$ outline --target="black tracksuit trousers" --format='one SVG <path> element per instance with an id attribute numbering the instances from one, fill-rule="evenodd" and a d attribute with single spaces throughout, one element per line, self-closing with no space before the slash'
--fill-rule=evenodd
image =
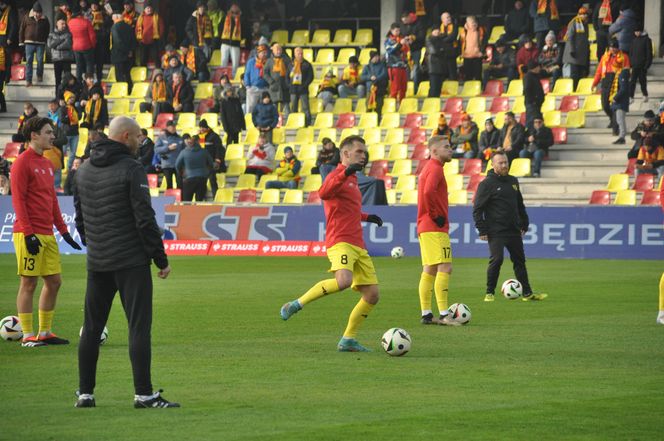
<path id="1" fill-rule="evenodd" d="M 489 235 L 488 244 L 489 242 L 490 258 L 487 273 L 487 293 L 495 293 L 495 291 L 504 255 L 504 249 L 507 248 L 513 264 L 514 273 L 518 281 L 522 284 L 523 290 L 523 294 L 528 295 L 533 293 L 528 279 L 528 275 L 525 263 L 525 255 L 523 243 L 521 236 L 511 236 L 493 237 Z"/>

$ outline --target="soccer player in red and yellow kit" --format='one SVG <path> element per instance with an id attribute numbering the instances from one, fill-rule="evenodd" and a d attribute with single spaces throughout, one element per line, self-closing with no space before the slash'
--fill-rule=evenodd
<path id="1" fill-rule="evenodd" d="M 355 173 L 363 169 L 368 159 L 367 150 L 364 139 L 358 136 L 349 136 L 342 141 L 340 147 L 341 163 L 326 178 L 319 191 L 319 195 L 323 201 L 327 224 L 326 229 L 326 240 L 327 254 L 331 264 L 329 272 L 333 272 L 336 277 L 320 281 L 299 298 L 283 305 L 280 314 L 283 320 L 287 320 L 305 305 L 326 295 L 345 290 L 348 286 L 360 292 L 362 296 L 350 315 L 347 326 L 338 345 L 338 350 L 342 352 L 364 352 L 369 351 L 356 340 L 357 330 L 379 300 L 378 282 L 372 261 L 366 249 L 362 234 L 362 221 L 370 222 L 382 226 L 383 221 L 379 216 L 362 212 L 361 195 Z"/>
<path id="2" fill-rule="evenodd" d="M 664 325 L 664 272 L 660 278 L 659 287 L 659 311 L 657 319 L 658 324 Z M 663 211 L 664 209 L 664 185 L 661 186 L 660 193 L 660 201 Z"/>
<path id="3" fill-rule="evenodd" d="M 27 121 L 22 131 L 30 147 L 16 159 L 12 168 L 11 184 L 12 202 L 16 216 L 13 228 L 13 240 L 16 253 L 20 283 L 17 299 L 17 310 L 23 333 L 22 347 L 31 347 L 62 344 L 69 344 L 68 340 L 57 337 L 51 330 L 57 294 L 61 284 L 61 269 L 59 251 L 53 232 L 54 224 L 66 242 L 74 248 L 80 250 L 80 245 L 74 241 L 68 232 L 60 211 L 54 187 L 54 174 L 52 162 L 43 156 L 44 151 L 50 149 L 55 138 L 51 119 L 35 117 Z M 36 336 L 33 329 L 33 298 L 40 275 L 44 281 L 39 301 L 39 332 Z"/>
<path id="4" fill-rule="evenodd" d="M 448 291 L 450 275 L 452 271 L 452 257 L 449 233 L 448 206 L 448 197 L 447 186 L 443 168 L 444 164 L 452 159 L 452 150 L 446 136 L 433 136 L 428 143 L 431 158 L 426 165 L 419 176 L 418 193 L 417 231 L 420 245 L 423 270 L 419 281 L 419 294 L 422 318 L 421 323 L 426 324 L 457 325 L 448 318 Z M 434 292 L 439 312 L 439 320 L 434 319 L 431 306 L 432 302 L 432 288 Z"/>

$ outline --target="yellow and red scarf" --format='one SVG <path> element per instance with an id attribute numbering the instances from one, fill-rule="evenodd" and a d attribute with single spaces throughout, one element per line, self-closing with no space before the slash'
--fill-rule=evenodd
<path id="1" fill-rule="evenodd" d="M 555 20 L 559 19 L 559 14 L 556 2 L 556 0 L 538 0 L 537 7 L 537 15 L 545 14 L 547 7 L 547 2 L 549 7 L 551 20 Z"/>
<path id="2" fill-rule="evenodd" d="M 577 34 L 581 34 L 586 32 L 585 28 L 585 24 L 583 20 L 579 14 L 572 19 L 568 25 L 568 28 L 571 27 L 573 28 L 575 33 Z M 567 41 L 568 34 L 566 33 L 563 41 Z"/>
<path id="3" fill-rule="evenodd" d="M 69 120 L 69 125 L 72 126 L 78 126 L 79 120 L 78 114 L 74 106 L 72 105 L 67 105 L 66 107 Z"/>
<path id="4" fill-rule="evenodd" d="M 206 140 L 206 133 L 199 133 L 198 137 L 199 141 L 199 144 L 201 148 L 205 148 Z"/>
<path id="5" fill-rule="evenodd" d="M 122 20 L 126 23 L 133 27 L 135 27 L 136 22 L 137 18 L 137 14 L 134 10 L 129 13 L 125 12 L 122 13 Z"/>
<path id="6" fill-rule="evenodd" d="M 375 111 L 377 108 L 377 91 L 378 89 L 376 85 L 372 85 L 370 89 L 366 104 L 367 108 L 367 110 L 371 111 Z"/>
<path id="7" fill-rule="evenodd" d="M 166 88 L 165 81 L 162 80 L 161 82 L 154 81 L 152 86 L 152 90 L 151 94 L 153 102 L 161 102 L 166 101 L 167 97 L 166 96 Z"/>
<path id="8" fill-rule="evenodd" d="M 255 67 L 258 69 L 260 78 L 263 78 L 264 74 L 264 63 L 260 58 L 256 57 L 255 62 Z"/>
<path id="9" fill-rule="evenodd" d="M 97 122 L 101 113 L 102 105 L 102 98 L 95 100 L 91 99 L 87 101 L 85 108 L 85 120 L 89 125 L 91 127 Z"/>
<path id="10" fill-rule="evenodd" d="M 179 83 L 181 84 L 175 85 L 175 84 L 172 86 L 173 96 L 172 104 L 174 108 L 180 104 L 179 97 L 180 91 L 183 83 Z"/>
<path id="11" fill-rule="evenodd" d="M 290 74 L 292 84 L 298 85 L 302 84 L 302 71 L 301 67 L 303 62 L 296 60 L 293 61 L 293 67 Z"/>
<path id="12" fill-rule="evenodd" d="M 9 16 L 11 7 L 10 6 L 6 6 L 6 7 L 0 18 L 0 35 L 6 35 L 8 28 Z"/>
<path id="13" fill-rule="evenodd" d="M 322 80 L 319 86 L 318 92 L 320 93 L 326 89 L 328 89 L 332 88 L 336 89 L 338 82 L 335 76 L 331 76 L 331 77 L 326 75 Z"/>
<path id="14" fill-rule="evenodd" d="M 229 40 L 240 41 L 241 39 L 241 29 L 240 16 L 236 16 L 234 20 L 235 20 L 235 26 L 231 36 L 231 22 L 232 18 L 230 14 L 228 14 L 225 20 L 221 38 L 225 40 L 231 39 Z"/>
<path id="15" fill-rule="evenodd" d="M 347 82 L 351 87 L 355 87 L 358 83 L 360 74 L 359 69 L 359 65 L 356 69 L 349 65 L 344 68 L 342 75 L 342 80 Z"/>
<path id="16" fill-rule="evenodd" d="M 598 17 L 601 21 L 601 25 L 607 26 L 612 25 L 613 21 L 610 4 L 610 0 L 603 0 L 598 13 Z"/>
<path id="17" fill-rule="evenodd" d="M 104 22 L 104 17 L 102 12 L 100 11 L 93 12 L 95 11 L 92 12 L 92 24 L 95 31 L 96 31 L 100 30 L 103 26 Z"/>
<path id="18" fill-rule="evenodd" d="M 6 69 L 6 50 L 4 47 L 0 46 L 0 72 L 4 72 Z"/>
<path id="19" fill-rule="evenodd" d="M 159 30 L 159 17 L 157 13 L 154 13 L 150 16 L 152 17 L 153 39 L 158 41 L 160 37 Z M 142 41 L 143 35 L 143 20 L 146 15 L 142 14 L 138 19 L 136 25 L 136 36 L 137 40 Z"/>
<path id="20" fill-rule="evenodd" d="M 212 24 L 210 18 L 206 15 L 201 15 L 203 16 L 197 14 L 196 18 L 197 26 L 198 42 L 198 46 L 201 47 L 205 45 L 205 39 L 209 39 L 213 37 L 212 30 Z"/>
<path id="21" fill-rule="evenodd" d="M 283 57 L 274 57 L 273 60 L 273 69 L 272 69 L 274 73 L 279 73 L 280 77 L 285 77 L 287 73 L 286 70 L 286 65 L 283 59 Z"/>
<path id="22" fill-rule="evenodd" d="M 425 1 L 423 0 L 415 0 L 415 14 L 418 16 L 424 16 L 427 14 L 425 6 Z"/>
<path id="23" fill-rule="evenodd" d="M 193 46 L 189 46 L 186 56 L 181 54 L 179 58 L 181 63 L 191 70 L 192 70 L 193 73 L 196 73 L 196 63 L 194 47 Z"/>

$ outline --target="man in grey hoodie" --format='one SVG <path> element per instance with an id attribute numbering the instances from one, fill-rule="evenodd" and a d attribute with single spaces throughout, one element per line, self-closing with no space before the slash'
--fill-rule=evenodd
<path id="1" fill-rule="evenodd" d="M 206 183 L 208 177 L 213 169 L 213 163 L 210 154 L 201 148 L 197 140 L 188 134 L 184 134 L 182 138 L 184 142 L 185 148 L 178 156 L 175 164 L 175 168 L 183 184 L 182 191 L 182 201 L 192 201 L 194 194 L 197 202 L 205 201 L 207 189 Z"/>

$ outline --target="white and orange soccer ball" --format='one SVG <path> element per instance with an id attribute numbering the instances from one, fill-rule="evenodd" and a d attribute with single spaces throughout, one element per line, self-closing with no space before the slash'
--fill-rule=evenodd
<path id="1" fill-rule="evenodd" d="M 470 308 L 466 304 L 460 303 L 453 303 L 448 309 L 450 313 L 449 317 L 456 322 L 462 324 L 466 324 L 470 321 L 472 316 Z"/>

